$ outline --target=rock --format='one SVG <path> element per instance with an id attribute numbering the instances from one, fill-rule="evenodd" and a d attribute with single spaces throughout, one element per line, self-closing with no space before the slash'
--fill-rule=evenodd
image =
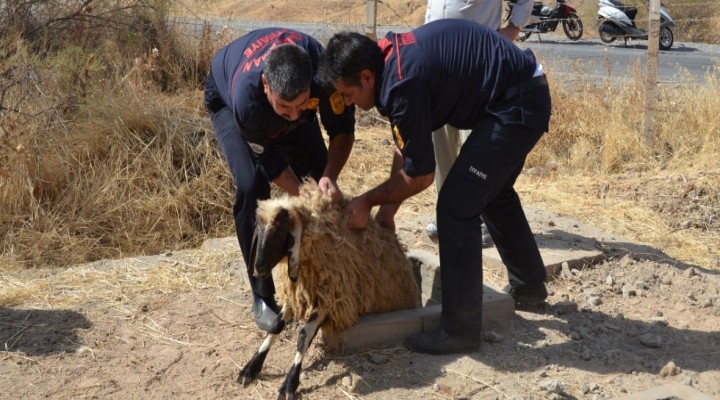
<path id="1" fill-rule="evenodd" d="M 370 361 L 374 364 L 379 365 L 386 364 L 388 361 L 388 356 L 387 356 L 383 354 L 376 354 L 378 353 L 371 355 Z"/>
<path id="2" fill-rule="evenodd" d="M 619 260 L 619 265 L 624 268 L 630 267 L 631 266 L 635 264 L 634 255 L 628 253 Z"/>
<path id="3" fill-rule="evenodd" d="M 602 301 L 600 297 L 596 296 L 592 296 L 588 298 L 588 303 L 592 306 L 598 306 L 602 304 Z"/>
<path id="4" fill-rule="evenodd" d="M 592 360 L 592 352 L 588 349 L 584 349 L 581 354 L 581 359 L 588 361 Z"/>
<path id="5" fill-rule="evenodd" d="M 669 325 L 667 320 L 663 317 L 659 316 L 655 316 L 655 317 L 650 318 L 650 322 L 656 325 L 663 326 L 667 326 Z"/>
<path id="6" fill-rule="evenodd" d="M 572 313 L 577 311 L 578 307 L 576 303 L 571 301 L 562 301 L 557 303 L 556 303 L 552 306 L 554 310 L 558 315 L 562 315 Z"/>
<path id="7" fill-rule="evenodd" d="M 698 271 L 694 268 L 692 267 L 690 268 L 689 268 L 683 272 L 683 276 L 687 277 L 688 278 L 698 275 Z"/>
<path id="8" fill-rule="evenodd" d="M 649 348 L 660 348 L 662 345 L 662 340 L 660 336 L 649 333 L 642 334 L 639 338 L 640 343 Z"/>
<path id="9" fill-rule="evenodd" d="M 565 390 L 566 385 L 556 380 L 547 380 L 540 382 L 541 389 L 550 393 L 563 394 Z"/>
<path id="10" fill-rule="evenodd" d="M 660 376 L 664 378 L 677 375 L 680 371 L 680 370 L 673 361 L 669 361 L 660 371 Z"/>
<path id="11" fill-rule="evenodd" d="M 661 283 L 665 285 L 672 285 L 674 275 L 671 273 L 667 273 L 669 274 L 665 274 L 661 279 Z"/>
<path id="12" fill-rule="evenodd" d="M 348 388 L 352 387 L 352 377 L 350 376 L 346 376 L 342 378 L 341 383 L 344 386 Z"/>
<path id="13" fill-rule="evenodd" d="M 483 341 L 491 343 L 497 343 L 503 340 L 503 336 L 499 334 L 492 330 L 481 333 Z"/>
<path id="14" fill-rule="evenodd" d="M 622 296 L 625 298 L 636 296 L 637 294 L 636 290 L 628 285 L 624 285 L 622 288 Z"/>

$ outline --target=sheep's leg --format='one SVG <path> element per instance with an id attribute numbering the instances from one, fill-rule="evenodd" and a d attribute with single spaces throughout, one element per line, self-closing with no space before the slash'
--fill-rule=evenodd
<path id="1" fill-rule="evenodd" d="M 278 392 L 277 400 L 295 400 L 295 393 L 298 388 L 303 359 L 306 352 L 312 342 L 318 331 L 320 326 L 324 320 L 324 315 L 320 315 L 316 307 L 311 313 L 310 317 L 299 333 L 297 344 L 297 349 L 294 361 L 283 383 Z"/>
<path id="2" fill-rule="evenodd" d="M 255 355 L 252 358 L 243 368 L 240 373 L 237 380 L 244 387 L 246 387 L 256 379 L 262 368 L 267 355 L 276 339 L 278 334 L 282 332 L 282 328 L 278 333 L 267 333 Z M 285 307 L 283 307 L 278 318 L 282 320 L 285 313 Z"/>

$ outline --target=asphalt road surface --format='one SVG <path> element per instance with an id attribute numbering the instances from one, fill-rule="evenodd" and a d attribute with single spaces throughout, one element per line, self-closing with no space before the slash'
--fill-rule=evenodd
<path id="1" fill-rule="evenodd" d="M 619 40 L 609 45 L 604 44 L 597 39 L 581 39 L 575 42 L 568 40 L 559 28 L 558 32 L 539 35 L 534 34 L 524 42 L 516 42 L 520 48 L 531 48 L 546 68 L 557 76 L 570 80 L 575 76 L 580 77 L 595 76 L 599 80 L 610 78 L 614 81 L 632 80 L 639 77 L 632 71 L 639 68 L 640 73 L 644 73 L 647 56 L 647 41 L 640 40 L 628 42 L 627 46 Z M 708 78 L 720 79 L 720 45 L 676 42 L 670 50 L 660 51 L 658 66 L 658 81 L 662 83 L 671 83 L 706 82 Z M 308 23 L 278 23 L 285 27 L 299 30 L 315 37 L 324 44 L 335 31 L 350 30 L 365 33 L 361 25 L 354 26 Z M 216 31 L 226 27 L 239 35 L 250 30 L 268 26 L 268 22 L 231 20 L 211 21 Z M 412 27 L 388 26 L 377 26 L 378 36 L 382 36 L 389 31 L 400 32 L 408 31 Z M 202 31 L 202 21 L 193 20 L 175 23 L 187 26 L 191 31 Z"/>
<path id="2" fill-rule="evenodd" d="M 567 76 L 575 74 L 595 75 L 599 79 L 611 78 L 620 80 L 627 79 L 634 79 L 638 76 L 632 72 L 635 68 L 645 73 L 647 54 L 647 41 L 629 41 L 626 47 L 623 41 L 616 41 L 608 46 L 597 39 L 582 39 L 574 43 L 563 36 L 545 34 L 538 39 L 538 35 L 532 35 L 526 42 L 517 42 L 521 48 L 531 48 L 545 66 L 554 72 Z M 720 45 L 675 42 L 670 50 L 659 52 L 658 69 L 658 81 L 662 83 L 705 82 L 710 78 L 720 79 Z"/>

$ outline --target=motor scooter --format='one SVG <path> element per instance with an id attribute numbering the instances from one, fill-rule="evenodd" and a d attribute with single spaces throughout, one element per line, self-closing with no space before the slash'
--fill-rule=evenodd
<path id="1" fill-rule="evenodd" d="M 617 0 L 598 0 L 599 34 L 601 41 L 607 44 L 614 42 L 618 38 L 624 39 L 626 47 L 628 39 L 648 40 L 648 32 L 637 27 L 635 23 L 635 19 L 638 10 L 637 7 L 626 5 Z M 674 21 L 670 16 L 666 8 L 661 3 L 660 12 L 660 35 L 659 46 L 661 50 L 668 50 L 672 47 L 674 40 L 672 29 L 675 25 Z"/>
<path id="2" fill-rule="evenodd" d="M 561 21 L 565 35 L 571 40 L 575 41 L 579 40 L 583 34 L 583 24 L 574 8 L 566 4 L 565 0 L 558 0 L 552 9 L 546 6 L 542 2 L 536 1 L 533 5 L 532 14 L 537 22 L 528 25 L 522 28 L 517 40 L 524 41 L 533 33 L 537 34 L 550 32 L 554 32 Z M 508 2 L 509 10 L 507 14 L 506 21 L 510 17 L 514 3 Z"/>

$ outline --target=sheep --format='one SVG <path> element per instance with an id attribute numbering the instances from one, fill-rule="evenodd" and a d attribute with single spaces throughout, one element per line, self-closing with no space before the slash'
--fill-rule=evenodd
<path id="1" fill-rule="evenodd" d="M 299 333 L 295 360 L 278 392 L 277 399 L 295 399 L 304 355 L 319 329 L 330 338 L 355 325 L 361 315 L 419 307 L 419 289 L 404 248 L 393 231 L 379 226 L 373 219 L 364 231 L 356 231 L 349 228 L 341 205 L 333 204 L 327 196 L 323 196 L 317 184 L 312 179 L 302 182 L 299 197 L 286 196 L 257 202 L 257 249 L 254 255 L 254 274 L 259 278 L 268 278 L 278 263 L 284 260 L 288 268 L 279 268 L 274 273 L 278 300 L 282 307 L 280 317 L 285 323 L 294 319 L 307 321 Z M 241 371 L 238 380 L 245 388 L 257 377 L 278 332 L 267 334 L 257 352 Z"/>

